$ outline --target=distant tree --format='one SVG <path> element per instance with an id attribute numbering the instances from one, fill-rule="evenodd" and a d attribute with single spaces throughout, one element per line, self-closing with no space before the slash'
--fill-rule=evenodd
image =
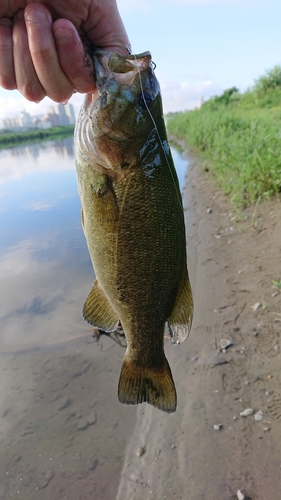
<path id="1" fill-rule="evenodd" d="M 272 68 L 273 69 L 266 70 L 266 74 L 261 76 L 256 80 L 255 81 L 254 90 L 264 93 L 271 89 L 274 89 L 278 87 L 281 87 L 281 66 L 277 65 Z"/>

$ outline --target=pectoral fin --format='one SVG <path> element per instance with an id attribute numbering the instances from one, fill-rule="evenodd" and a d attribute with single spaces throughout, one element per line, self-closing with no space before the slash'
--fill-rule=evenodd
<path id="1" fill-rule="evenodd" d="M 184 274 L 175 304 L 172 312 L 168 319 L 168 325 L 172 343 L 177 344 L 181 343 L 186 340 L 191 328 L 193 313 L 193 303 L 192 292 L 190 284 L 187 269 Z"/>
<path id="2" fill-rule="evenodd" d="M 86 321 L 90 324 L 99 328 L 104 331 L 108 332 L 115 331 L 117 328 L 119 319 L 116 314 L 96 280 L 91 291 L 86 300 L 83 309 L 83 316 Z"/>

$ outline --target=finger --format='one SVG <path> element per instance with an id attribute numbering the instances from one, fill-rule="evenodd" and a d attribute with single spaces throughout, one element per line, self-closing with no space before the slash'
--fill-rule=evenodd
<path id="1" fill-rule="evenodd" d="M 91 59 L 84 49 L 83 44 L 77 31 L 73 24 L 69 21 L 65 19 L 59 19 L 53 23 L 53 32 L 58 54 L 60 65 L 75 90 L 82 93 L 86 93 L 95 90 L 96 86 L 95 84 L 93 64 Z"/>
<path id="2" fill-rule="evenodd" d="M 55 43 L 52 31 L 52 19 L 48 10 L 42 4 L 30 3 L 25 10 L 25 18 L 28 36 L 29 49 L 36 73 L 47 96 L 57 102 L 65 102 L 70 98 L 73 92 L 73 86 L 63 72 L 60 66 Z"/>
<path id="3" fill-rule="evenodd" d="M 94 44 L 110 51 L 117 51 L 122 54 L 127 54 L 128 52 L 126 47 L 130 47 L 130 43 L 123 22 L 119 13 L 116 0 L 103 0 L 102 2 L 98 2 L 100 8 L 96 9 L 96 2 L 90 2 L 90 9 L 89 14 L 86 20 L 82 25 L 83 31 L 87 36 L 88 39 Z"/>
<path id="4" fill-rule="evenodd" d="M 12 30 L 12 21 L 7 18 L 2 18 L 0 21 L 0 86 L 8 90 L 16 89 L 16 79 L 14 69 L 13 53 Z"/>
<path id="5" fill-rule="evenodd" d="M 24 11 L 20 10 L 14 17 L 13 32 L 13 46 L 14 64 L 16 81 L 18 89 L 25 98 L 31 101 L 39 102 L 41 100 L 45 97 L 45 92 L 36 74 L 29 50 L 27 32 L 24 17 Z"/>

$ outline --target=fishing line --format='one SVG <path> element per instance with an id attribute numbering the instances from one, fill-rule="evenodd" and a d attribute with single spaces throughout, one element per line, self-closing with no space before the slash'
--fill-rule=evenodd
<path id="1" fill-rule="evenodd" d="M 168 158 L 159 133 L 157 125 L 149 108 L 146 100 L 142 83 L 140 70 L 138 65 L 137 63 L 137 59 L 135 54 L 133 54 L 133 56 L 137 65 L 137 67 L 139 78 L 142 97 L 146 108 L 153 124 L 161 147 L 164 154 L 165 159 L 167 163 L 172 180 L 176 191 L 178 203 L 182 209 L 182 200 L 183 199 L 179 198 L 178 191 L 178 187 L 175 181 L 170 163 Z M 155 64 L 153 70 L 154 70 L 156 66 Z M 169 150 L 170 148 L 168 144 Z"/>

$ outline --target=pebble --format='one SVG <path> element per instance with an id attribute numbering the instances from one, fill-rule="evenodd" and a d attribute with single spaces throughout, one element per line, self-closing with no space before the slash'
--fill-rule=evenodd
<path id="1" fill-rule="evenodd" d="M 214 430 L 219 431 L 223 428 L 223 424 L 219 423 L 220 424 L 214 424 L 213 426 Z"/>
<path id="2" fill-rule="evenodd" d="M 254 412 L 255 411 L 251 408 L 248 408 L 246 409 L 242 412 L 240 412 L 240 416 L 245 417 L 247 417 L 253 414 Z"/>
<path id="3" fill-rule="evenodd" d="M 260 410 L 255 414 L 255 421 L 262 421 L 263 419 L 263 412 L 264 411 Z"/>
<path id="4" fill-rule="evenodd" d="M 237 493 L 237 499 L 240 500 L 246 500 L 246 496 L 240 491 L 242 490 L 238 490 Z"/>
<path id="5" fill-rule="evenodd" d="M 270 427 L 263 427 L 264 432 L 268 432 L 270 429 Z"/>
<path id="6" fill-rule="evenodd" d="M 254 310 L 252 311 L 256 311 L 263 305 L 259 302 L 256 303 L 252 306 L 250 307 Z"/>
<path id="7" fill-rule="evenodd" d="M 145 450 L 146 451 L 144 447 L 141 447 L 137 449 L 136 454 L 139 458 L 140 457 L 145 454 Z"/>
<path id="8" fill-rule="evenodd" d="M 233 342 L 227 339 L 221 339 L 220 342 L 220 349 L 224 351 L 225 352 L 227 348 L 233 345 Z"/>

